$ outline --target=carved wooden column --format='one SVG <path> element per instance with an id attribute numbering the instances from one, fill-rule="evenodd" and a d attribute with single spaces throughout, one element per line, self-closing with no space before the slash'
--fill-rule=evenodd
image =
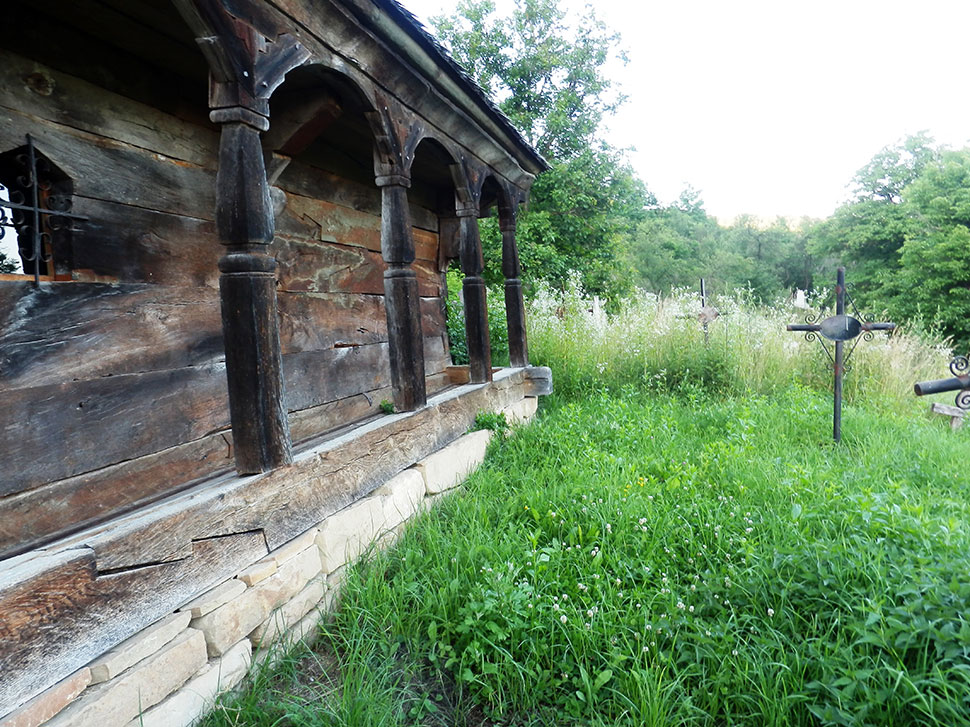
<path id="1" fill-rule="evenodd" d="M 232 432 L 236 466 L 240 474 L 262 473 L 293 461 L 284 398 L 276 293 L 276 260 L 267 253 L 274 236 L 274 220 L 259 134 L 269 128 L 269 98 L 290 70 L 300 65 L 310 56 L 306 48 L 283 27 L 278 26 L 254 4 L 243 0 L 233 3 L 231 11 L 222 0 L 173 0 L 175 7 L 192 30 L 210 68 L 209 103 L 211 120 L 221 126 L 216 198 L 216 220 L 219 237 L 227 252 L 219 261 L 221 305 Z"/>
<path id="2" fill-rule="evenodd" d="M 509 350 L 510 362 L 511 367 L 523 367 L 528 365 L 528 355 L 524 300 L 520 277 L 521 271 L 516 241 L 516 214 L 514 209 L 500 210 L 500 228 L 503 242 L 502 257 L 502 267 L 505 280 L 505 297 Z"/>
<path id="3" fill-rule="evenodd" d="M 407 194 L 411 179 L 403 175 L 377 176 L 376 181 L 382 192 L 381 246 L 383 259 L 387 266 L 384 273 L 385 306 L 388 329 L 391 372 L 395 407 L 402 411 L 412 411 L 426 404 L 424 340 L 421 324 L 420 300 L 416 275 L 411 265 L 416 257 Z"/>
<path id="4" fill-rule="evenodd" d="M 236 468 L 240 474 L 258 473 L 291 463 L 292 455 L 284 398 L 276 290 L 276 260 L 267 253 L 274 236 L 274 219 L 260 141 L 260 132 L 268 128 L 268 119 L 246 109 L 237 107 L 215 110 L 210 114 L 213 121 L 222 125 L 217 180 L 216 222 L 221 242 L 226 246 L 226 252 L 219 262 L 223 332 Z"/>
<path id="5" fill-rule="evenodd" d="M 467 347 L 470 363 L 470 382 L 475 383 L 488 382 L 492 379 L 485 282 L 482 276 L 484 265 L 478 223 L 478 210 L 473 208 L 465 208 L 457 211 L 460 222 L 460 261 L 463 274 L 463 291 Z"/>

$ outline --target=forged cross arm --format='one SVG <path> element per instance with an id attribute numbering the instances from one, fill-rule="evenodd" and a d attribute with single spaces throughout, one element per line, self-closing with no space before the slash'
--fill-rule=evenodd
<path id="1" fill-rule="evenodd" d="M 970 389 L 970 376 L 962 376 L 944 379 L 914 383 L 914 390 L 916 395 L 920 396 L 959 390 Z"/>

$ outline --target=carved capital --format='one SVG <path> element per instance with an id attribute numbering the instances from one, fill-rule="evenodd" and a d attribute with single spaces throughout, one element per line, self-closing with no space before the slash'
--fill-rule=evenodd
<path id="1" fill-rule="evenodd" d="M 411 187 L 411 181 L 410 177 L 403 174 L 388 174 L 386 175 L 380 175 L 375 178 L 375 182 L 378 187 L 397 186 L 407 189 Z"/>

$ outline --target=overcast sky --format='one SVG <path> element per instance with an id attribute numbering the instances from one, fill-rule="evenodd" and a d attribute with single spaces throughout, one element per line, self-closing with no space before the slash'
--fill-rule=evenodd
<path id="1" fill-rule="evenodd" d="M 631 62 L 608 70 L 630 100 L 608 124 L 607 138 L 616 145 L 637 147 L 630 157 L 639 175 L 663 203 L 674 200 L 687 183 L 700 191 L 706 209 L 724 222 L 743 212 L 763 216 L 828 216 L 845 197 L 852 175 L 881 148 L 916 131 L 928 130 L 937 140 L 959 148 L 970 143 L 970 0 L 596 0 L 596 15 L 621 34 Z M 421 20 L 452 10 L 455 3 L 448 0 L 401 0 Z M 581 0 L 559 0 L 576 18 L 587 4 Z M 512 0 L 497 0 L 500 10 L 511 7 Z"/>

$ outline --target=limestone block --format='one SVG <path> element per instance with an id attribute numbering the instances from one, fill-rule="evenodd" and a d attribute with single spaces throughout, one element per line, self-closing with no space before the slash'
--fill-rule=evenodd
<path id="1" fill-rule="evenodd" d="M 179 612 L 167 617 L 123 642 L 90 664 L 92 684 L 97 684 L 114 678 L 136 663 L 154 654 L 178 635 L 189 625 L 191 614 L 186 612 Z"/>
<path id="2" fill-rule="evenodd" d="M 480 465 L 484 458 L 487 446 L 494 432 L 487 430 L 480 430 L 465 435 L 414 465 L 424 478 L 427 494 L 434 495 L 457 486 L 473 471 Z"/>
<path id="3" fill-rule="evenodd" d="M 252 586 L 265 580 L 277 572 L 278 568 L 276 562 L 271 559 L 263 559 L 240 572 L 236 577 L 247 586 Z"/>
<path id="4" fill-rule="evenodd" d="M 309 645 L 313 645 L 319 636 L 319 625 L 329 615 L 320 609 L 313 609 L 291 628 L 275 644 L 260 649 L 255 653 L 253 658 L 254 662 L 264 667 L 273 668 L 285 653 L 297 643 L 301 641 Z"/>
<path id="5" fill-rule="evenodd" d="M 191 628 L 184 631 L 154 655 L 140 662 L 114 679 L 89 688 L 72 704 L 47 723 L 43 727 L 112 727 L 126 724 L 141 712 L 157 704 L 180 687 L 206 664 L 205 640 L 201 632 Z"/>
<path id="6" fill-rule="evenodd" d="M 543 396 L 551 394 L 553 390 L 552 370 L 547 367 L 541 367 L 529 366 L 525 369 L 526 377 L 526 391 L 529 396 Z"/>
<path id="7" fill-rule="evenodd" d="M 277 567 L 301 553 L 314 545 L 317 533 L 317 528 L 312 528 L 268 554 L 267 559 L 271 559 L 276 563 Z"/>
<path id="8" fill-rule="evenodd" d="M 246 637 L 264 621 L 268 618 L 271 612 L 295 596 L 312 579 L 321 573 L 320 555 L 317 547 L 313 546 L 287 561 L 271 576 L 253 586 L 231 601 L 191 622 L 192 627 L 204 632 L 209 655 L 213 657 L 223 655 L 238 642 Z"/>
<path id="9" fill-rule="evenodd" d="M 38 727 L 67 707 L 91 682 L 91 675 L 89 667 L 85 667 L 36 696 L 20 708 L 9 715 L 0 723 L 0 727 Z"/>
<path id="10" fill-rule="evenodd" d="M 249 635 L 249 639 L 255 647 L 268 645 L 278 640 L 284 632 L 301 619 L 310 611 L 318 606 L 327 589 L 325 578 L 318 577 L 311 581 L 292 599 L 274 611 L 267 620 L 262 623 Z"/>
<path id="11" fill-rule="evenodd" d="M 207 712 L 211 709 L 218 695 L 229 690 L 239 683 L 247 675 L 251 662 L 252 654 L 250 641 L 244 640 L 227 652 L 222 658 L 209 663 L 178 690 L 159 704 L 144 712 L 126 725 L 126 727 L 189 727 L 194 724 Z"/>
<path id="12" fill-rule="evenodd" d="M 367 549 L 383 526 L 384 516 L 382 497 L 367 497 L 330 516 L 320 525 L 317 542 L 322 560 L 324 572 L 331 572 L 356 558 Z"/>
<path id="13" fill-rule="evenodd" d="M 384 519 L 384 529 L 390 530 L 412 517 L 418 509 L 425 495 L 425 482 L 420 472 L 414 469 L 407 469 L 389 480 L 374 492 L 374 496 L 381 496 Z"/>
<path id="14" fill-rule="evenodd" d="M 523 424 L 529 422 L 535 416 L 538 406 L 538 399 L 535 397 L 527 397 L 506 407 L 503 411 L 509 424 Z"/>
<path id="15" fill-rule="evenodd" d="M 219 585 L 193 600 L 178 610 L 191 613 L 191 618 L 196 619 L 212 611 L 242 594 L 246 589 L 246 583 L 234 578 Z"/>

